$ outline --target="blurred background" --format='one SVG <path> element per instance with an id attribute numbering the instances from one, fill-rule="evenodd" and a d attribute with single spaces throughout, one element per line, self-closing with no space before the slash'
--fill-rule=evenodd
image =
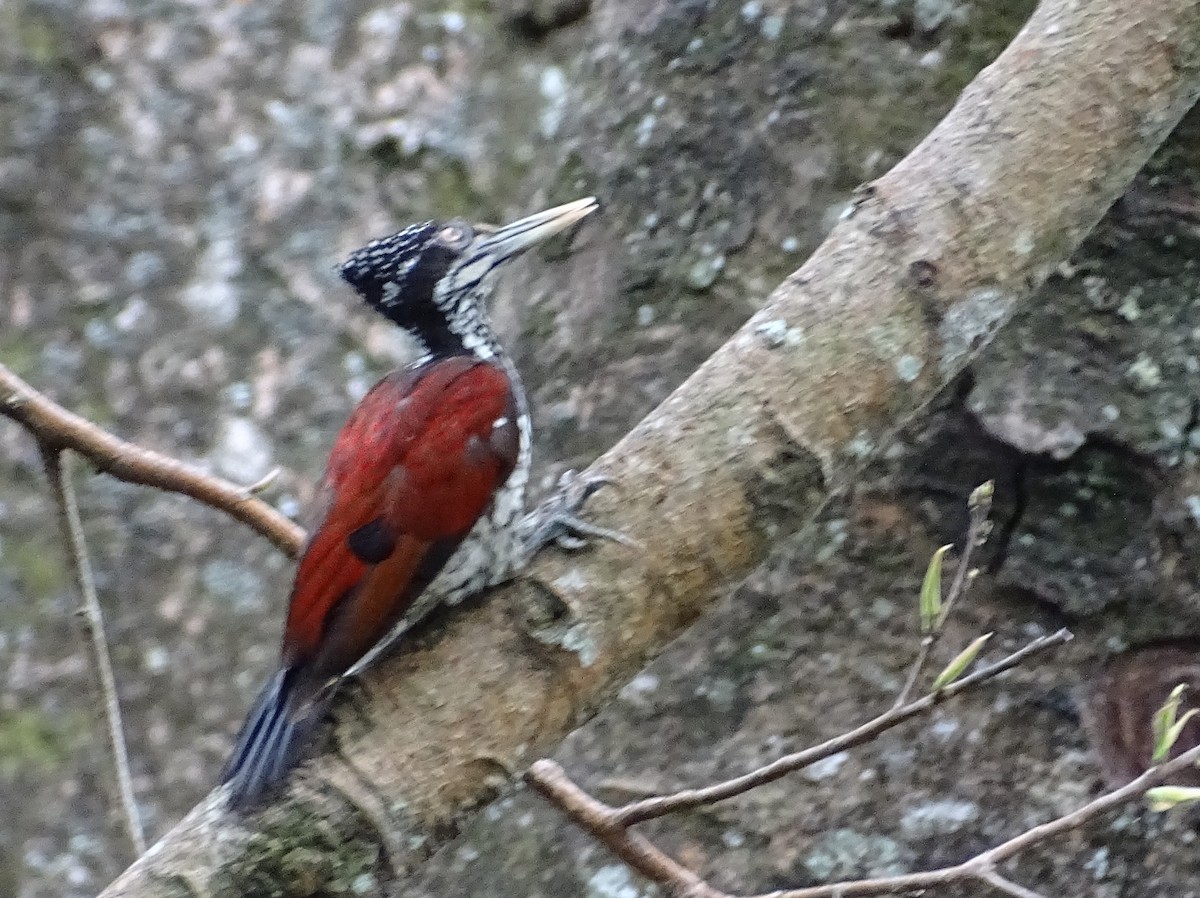
<path id="1" fill-rule="evenodd" d="M 1028 0 L 468 0 L 461 2 L 0 0 L 0 361 L 63 404 L 121 435 L 247 484 L 281 469 L 265 498 L 289 516 L 304 509 L 335 432 L 356 398 L 410 350 L 336 279 L 335 266 L 352 248 L 415 220 L 456 215 L 496 222 L 594 192 L 605 206 L 577 235 L 523 261 L 504 283 L 494 311 L 533 393 L 540 484 L 606 449 L 728 336 L 819 243 L 855 186 L 886 171 L 931 128 L 974 74 L 1004 47 L 1034 7 Z M 963 535 L 966 493 L 985 479 L 997 480 L 996 523 L 981 584 L 950 628 L 947 651 L 990 629 L 989 658 L 1065 624 L 1079 637 L 1064 650 L 861 750 L 726 803 L 645 826 L 661 845 L 720 887 L 745 893 L 954 862 L 1081 803 L 1102 787 L 1095 752 L 1079 719 L 1080 689 L 1111 654 L 1166 639 L 1189 659 L 1199 622 L 1200 292 L 1195 264 L 1200 216 L 1193 114 L 1081 249 L 976 364 L 823 516 L 628 686 L 607 712 L 574 735 L 556 756 L 586 787 L 613 801 L 728 776 L 843 730 L 890 705 L 915 650 L 916 591 L 931 549 Z M 99 477 L 76 464 L 80 501 L 113 647 L 137 795 L 150 838 L 161 836 L 212 785 L 236 728 L 276 653 L 291 565 L 265 541 L 197 503 Z M 32 439 L 0 421 L 0 896 L 92 895 L 129 863 L 76 597 Z M 431 864 L 415 895 L 634 897 L 654 892 L 527 793 L 496 803 Z M 1049 893 L 1136 896 L 1196 894 L 1195 824 L 1185 816 L 1147 816 L 1134 807 L 1023 858 L 1013 876 Z M 1120 669 L 1153 685 L 1158 667 L 1152 650 Z"/>

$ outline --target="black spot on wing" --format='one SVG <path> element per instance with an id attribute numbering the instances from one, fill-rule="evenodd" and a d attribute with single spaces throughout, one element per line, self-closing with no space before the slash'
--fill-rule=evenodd
<path id="1" fill-rule="evenodd" d="M 391 555 L 395 548 L 397 537 L 382 519 L 377 518 L 351 532 L 347 538 L 347 545 L 356 557 L 367 564 L 378 564 Z"/>

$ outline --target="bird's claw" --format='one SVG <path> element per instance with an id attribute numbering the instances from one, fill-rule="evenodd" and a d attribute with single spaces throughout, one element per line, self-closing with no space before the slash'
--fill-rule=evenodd
<path id="1" fill-rule="evenodd" d="M 602 488 L 613 483 L 612 479 L 599 475 L 580 474 L 568 469 L 560 476 L 557 491 L 541 503 L 539 507 L 527 517 L 525 547 L 530 557 L 550 542 L 567 551 L 577 551 L 587 547 L 592 539 L 607 539 L 632 548 L 640 548 L 639 544 L 622 532 L 592 524 L 578 516 L 592 495 Z"/>
<path id="2" fill-rule="evenodd" d="M 591 496 L 606 486 L 613 485 L 614 481 L 605 475 L 593 474 L 581 474 L 572 469 L 567 469 L 560 476 L 558 485 L 559 494 L 573 511 L 579 511 Z"/>

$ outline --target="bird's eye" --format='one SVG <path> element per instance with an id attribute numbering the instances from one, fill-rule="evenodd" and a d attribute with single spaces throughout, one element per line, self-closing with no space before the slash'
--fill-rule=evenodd
<path id="1" fill-rule="evenodd" d="M 438 242 L 451 249 L 460 250 L 466 247 L 470 242 L 473 236 L 470 228 L 462 223 L 455 222 L 444 225 L 437 233 Z"/>

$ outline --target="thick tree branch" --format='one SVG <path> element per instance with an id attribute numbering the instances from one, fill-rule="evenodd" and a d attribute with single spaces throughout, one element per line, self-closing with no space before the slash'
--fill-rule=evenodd
<path id="1" fill-rule="evenodd" d="M 623 487 L 594 501 L 602 521 L 655 548 L 642 554 L 608 544 L 582 556 L 543 555 L 527 581 L 446 618 L 438 639 L 412 647 L 364 678 L 367 702 L 341 704 L 336 751 L 320 757 L 280 803 L 243 821 L 226 814 L 215 794 L 109 888 L 107 896 L 173 895 L 182 877 L 199 893 L 314 893 L 355 869 L 366 891 L 390 889 L 454 832 L 465 813 L 509 786 L 513 774 L 548 752 L 684 627 L 764 558 L 771 544 L 804 524 L 870 453 L 956 373 L 1086 235 L 1196 98 L 1200 83 L 1200 1 L 1142 0 L 1134 5 L 1088 0 L 1047 0 L 1006 51 L 969 86 L 953 110 L 903 162 L 865 189 L 820 249 L 737 334 L 594 467 Z"/>
<path id="2" fill-rule="evenodd" d="M 206 473 L 173 458 L 122 440 L 83 418 L 65 409 L 34 389 L 5 366 L 0 365 L 0 414 L 11 419 L 29 431 L 41 445 L 57 450 L 71 449 L 87 459 L 99 470 L 124 481 L 182 494 L 225 512 L 263 536 L 292 558 L 297 555 L 304 539 L 304 531 L 269 505 L 253 496 L 253 487 L 242 487 Z"/>

